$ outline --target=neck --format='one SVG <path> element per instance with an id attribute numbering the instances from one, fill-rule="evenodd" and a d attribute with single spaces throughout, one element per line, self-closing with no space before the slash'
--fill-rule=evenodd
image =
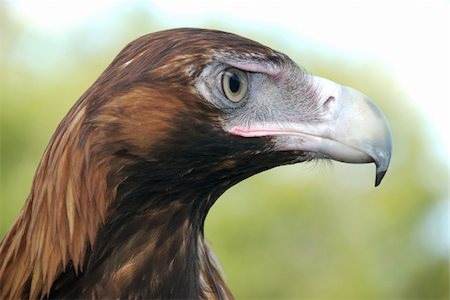
<path id="1" fill-rule="evenodd" d="M 82 273 L 77 275 L 75 269 L 71 268 L 60 276 L 53 286 L 51 297 L 138 298 L 183 299 L 228 299 L 233 297 L 221 278 L 218 266 L 204 239 L 203 232 L 203 222 L 209 208 L 220 192 L 200 195 L 194 190 L 185 189 L 186 184 L 172 185 L 171 190 L 154 182 L 149 182 L 153 177 L 148 172 L 144 182 L 141 176 L 130 176 L 118 187 L 116 198 L 109 210 L 108 216 L 102 229 L 99 233 L 94 246 L 87 253 Z"/>

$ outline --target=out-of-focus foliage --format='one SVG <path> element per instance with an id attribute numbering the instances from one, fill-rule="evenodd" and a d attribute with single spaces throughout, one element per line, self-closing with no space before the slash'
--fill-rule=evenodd
<path id="1" fill-rule="evenodd" d="M 359 89 L 376 101 L 389 119 L 393 132 L 394 150 L 391 168 L 380 187 L 373 188 L 375 166 L 317 162 L 277 168 L 253 177 L 227 191 L 211 210 L 205 225 L 206 234 L 222 263 L 230 286 L 238 299 L 310 298 L 373 299 L 448 299 L 449 295 L 448 234 L 437 235 L 429 220 L 449 216 L 434 207 L 448 208 L 447 197 L 448 162 L 436 161 L 425 131 L 425 125 L 386 69 L 380 63 L 361 63 L 329 53 L 317 54 L 288 47 L 275 37 L 218 24 L 208 27 L 230 30 L 257 40 L 286 53 L 310 72 Z M 0 6 L 0 69 L 1 99 L 0 122 L 1 126 L 0 239 L 16 218 L 29 192 L 33 175 L 45 147 L 57 125 L 69 108 L 97 77 L 123 46 L 136 36 L 162 28 L 152 22 L 152 16 L 138 11 L 124 11 L 111 27 L 99 24 L 92 32 L 92 23 L 59 37 L 38 32 L 12 19 L 6 6 Z"/>

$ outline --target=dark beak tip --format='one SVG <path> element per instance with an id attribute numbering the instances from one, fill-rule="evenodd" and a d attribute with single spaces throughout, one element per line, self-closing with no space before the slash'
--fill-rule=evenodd
<path id="1" fill-rule="evenodd" d="M 380 184 L 386 173 L 386 169 L 385 171 L 381 171 L 377 172 L 376 177 L 375 183 L 375 187 L 376 187 Z"/>

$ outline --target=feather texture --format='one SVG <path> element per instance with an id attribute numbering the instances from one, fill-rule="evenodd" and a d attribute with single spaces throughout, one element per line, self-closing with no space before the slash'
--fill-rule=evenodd
<path id="1" fill-rule="evenodd" d="M 272 146 L 264 139 L 240 139 L 223 132 L 224 113 L 204 100 L 196 91 L 194 80 L 207 64 L 234 56 L 243 59 L 251 56 L 274 63 L 285 63 L 282 55 L 257 43 L 228 33 L 194 29 L 180 29 L 147 35 L 129 44 L 70 110 L 55 132 L 36 171 L 31 192 L 15 224 L 0 244 L 0 298 L 170 298 L 231 299 L 232 295 L 222 279 L 219 265 L 204 240 L 203 225 L 207 212 L 216 199 L 229 187 L 243 179 L 268 168 L 292 161 L 293 156 L 267 155 L 263 150 Z"/>

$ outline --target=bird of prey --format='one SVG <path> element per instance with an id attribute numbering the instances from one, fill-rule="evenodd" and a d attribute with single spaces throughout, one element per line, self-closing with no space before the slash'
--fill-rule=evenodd
<path id="1" fill-rule="evenodd" d="M 367 97 L 356 90 L 307 73 L 294 63 L 288 56 L 256 42 L 230 33 L 203 29 L 184 28 L 151 33 L 128 44 L 70 110 L 56 130 L 37 169 L 29 196 L 16 222 L 0 244 L 0 299 L 70 298 L 217 299 L 233 299 L 232 294 L 225 284 L 214 256 L 207 244 L 203 233 L 204 221 L 209 209 L 226 189 L 248 177 L 276 166 L 320 159 L 330 159 L 352 163 L 376 163 L 376 186 L 380 183 L 388 167 L 391 154 L 391 137 L 388 123 L 379 108 Z"/>

